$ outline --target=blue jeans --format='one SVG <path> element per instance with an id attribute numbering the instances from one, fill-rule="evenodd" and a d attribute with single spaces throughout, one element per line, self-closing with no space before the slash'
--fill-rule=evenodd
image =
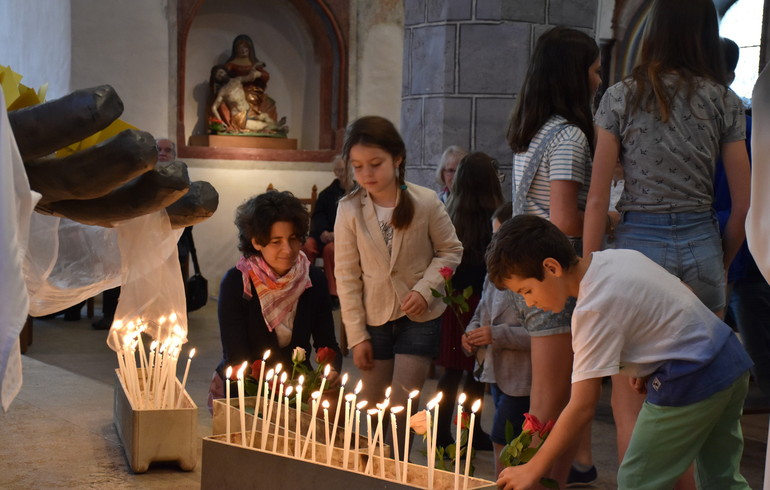
<path id="1" fill-rule="evenodd" d="M 699 299 L 713 312 L 725 308 L 725 273 L 723 262 L 722 244 L 716 219 L 711 211 L 688 213 L 650 213 L 633 211 L 624 213 L 616 231 L 616 248 L 637 250 L 679 278 L 690 287 Z"/>
<path id="2" fill-rule="evenodd" d="M 434 358 L 439 354 L 440 342 L 440 317 L 426 322 L 415 322 L 404 316 L 398 319 L 386 323 L 380 326 L 367 326 L 367 330 L 371 337 L 374 360 L 386 360 L 393 359 L 396 353 Z"/>
<path id="3" fill-rule="evenodd" d="M 495 413 L 490 438 L 494 443 L 502 445 L 507 444 L 506 435 L 506 422 L 510 422 L 514 430 L 513 435 L 514 439 L 521 432 L 524 421 L 524 413 L 529 412 L 530 397 L 523 396 L 517 397 L 510 396 L 501 391 L 495 383 L 490 385 L 491 392 L 495 406 Z"/>

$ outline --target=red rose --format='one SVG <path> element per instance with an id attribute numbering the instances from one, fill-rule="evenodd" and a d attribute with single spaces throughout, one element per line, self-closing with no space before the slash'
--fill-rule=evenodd
<path id="1" fill-rule="evenodd" d="M 539 435 L 541 439 L 545 439 L 550 432 L 553 428 L 555 424 L 555 420 L 549 420 L 543 427 L 539 432 Z"/>
<path id="2" fill-rule="evenodd" d="M 537 417 L 529 413 L 524 413 L 525 419 L 522 430 L 526 432 L 534 433 L 538 433 L 543 430 L 544 426 Z"/>
<path id="3" fill-rule="evenodd" d="M 461 416 L 461 421 L 460 419 L 459 421 L 460 417 L 455 417 L 454 424 L 454 425 L 458 425 L 458 421 L 462 424 L 460 429 L 467 429 L 469 428 L 470 420 L 470 415 L 468 411 L 463 411 L 462 415 Z"/>
<path id="4" fill-rule="evenodd" d="M 261 359 L 257 359 L 252 363 L 251 368 L 251 377 L 255 379 L 258 379 L 261 367 L 264 363 Z"/>
<path id="5" fill-rule="evenodd" d="M 441 275 L 445 280 L 449 280 L 452 276 L 453 274 L 453 270 L 449 267 L 445 266 L 439 269 L 440 276 Z"/>
<path id="6" fill-rule="evenodd" d="M 316 356 L 316 361 L 319 365 L 326 364 L 332 364 L 336 358 L 336 352 L 332 348 L 328 347 L 322 347 L 317 349 Z"/>

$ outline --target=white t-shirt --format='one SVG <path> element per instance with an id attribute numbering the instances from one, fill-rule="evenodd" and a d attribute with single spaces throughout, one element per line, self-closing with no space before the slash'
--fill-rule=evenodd
<path id="1" fill-rule="evenodd" d="M 389 253 L 392 254 L 392 244 L 393 234 L 392 217 L 395 207 L 384 207 L 373 203 L 379 225 Z"/>
<path id="2" fill-rule="evenodd" d="M 677 278 L 639 252 L 631 250 L 608 250 L 592 253 L 592 261 L 580 284 L 580 290 L 572 319 L 572 340 L 574 355 L 572 382 L 621 373 L 633 377 L 643 377 L 651 374 L 666 361 L 679 360 L 701 363 L 713 359 L 722 347 L 729 328 L 713 313 Z"/>

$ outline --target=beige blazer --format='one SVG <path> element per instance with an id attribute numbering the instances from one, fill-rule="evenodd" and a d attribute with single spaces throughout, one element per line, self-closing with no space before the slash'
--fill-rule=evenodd
<path id="1" fill-rule="evenodd" d="M 335 271 L 342 318 L 351 347 L 370 338 L 365 325 L 378 326 L 405 315 L 400 308 L 401 300 L 412 290 L 419 292 L 428 303 L 428 311 L 411 320 L 425 322 L 439 317 L 445 309 L 445 303 L 431 295 L 431 287 L 443 292 L 443 279 L 438 270 L 445 266 L 456 269 L 461 260 L 463 250 L 452 223 L 436 193 L 430 189 L 409 183 L 407 189 L 415 204 L 415 216 L 406 230 L 394 230 L 390 256 L 380 229 L 373 203 L 365 190 L 361 189 L 339 201 L 334 232 L 335 238 Z"/>

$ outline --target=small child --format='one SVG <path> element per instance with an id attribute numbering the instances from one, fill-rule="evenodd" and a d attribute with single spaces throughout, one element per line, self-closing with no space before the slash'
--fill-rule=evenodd
<path id="1" fill-rule="evenodd" d="M 533 459 L 525 465 L 504 469 L 497 483 L 504 489 L 529 488 L 537 483 L 558 456 L 569 447 L 592 418 L 599 398 L 602 377 L 617 374 L 629 375 L 633 388 L 647 395 L 618 474 L 618 489 L 669 489 L 694 460 L 699 488 L 750 488 L 739 472 L 743 445 L 740 422 L 751 360 L 730 328 L 715 315 L 678 279 L 637 251 L 627 250 L 608 250 L 578 259 L 566 236 L 545 218 L 520 215 L 506 222 L 493 239 L 487 257 L 489 280 L 523 296 L 529 305 L 556 312 L 561 311 L 570 296 L 578 297 L 571 322 L 574 354 L 571 397 L 549 437 Z"/>

